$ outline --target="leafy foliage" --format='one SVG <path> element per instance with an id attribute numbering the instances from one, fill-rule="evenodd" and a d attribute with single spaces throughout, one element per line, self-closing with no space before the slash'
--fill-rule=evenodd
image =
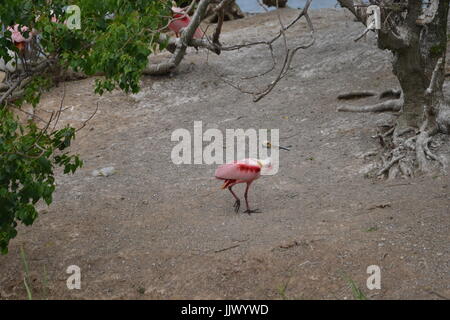
<path id="1" fill-rule="evenodd" d="M 79 0 L 75 1 L 59 0 L 10 0 L 0 6 L 0 19 L 4 25 L 11 25 L 18 24 L 26 26 L 33 30 L 39 30 L 40 44 L 43 49 L 49 56 L 58 58 L 63 67 L 70 67 L 77 71 L 82 71 L 88 75 L 104 74 L 105 78 L 97 82 L 96 92 L 101 93 L 113 90 L 116 86 L 127 92 L 137 92 L 139 88 L 139 80 L 143 70 L 148 65 L 148 56 L 155 48 L 164 46 L 156 43 L 160 31 L 167 23 L 170 12 L 170 1 L 146 0 L 127 1 L 123 0 Z M 54 23 L 54 19 L 60 22 L 67 22 L 72 15 L 63 10 L 68 5 L 77 5 L 80 9 L 81 29 L 70 29 L 63 23 Z M 6 61 L 10 59 L 5 48 L 15 50 L 11 42 L 4 38 L 0 38 L 0 54 Z M 10 31 L 4 32 L 7 39 L 10 35 Z"/>
<path id="2" fill-rule="evenodd" d="M 34 123 L 30 122 L 26 128 L 22 126 L 12 112 L 3 108 L 0 112 L 0 249 L 2 253 L 6 253 L 9 240 L 17 235 L 16 227 L 19 220 L 26 225 L 31 225 L 36 218 L 38 214 L 34 205 L 42 198 L 48 205 L 52 202 L 52 195 L 55 189 L 54 166 L 58 165 L 64 167 L 64 173 L 72 173 L 83 164 L 78 156 L 70 155 L 64 151 L 69 147 L 75 135 L 75 129 L 67 127 L 49 134 L 42 130 L 38 129 Z"/>
<path id="3" fill-rule="evenodd" d="M 22 33 L 26 38 L 32 34 L 38 34 L 38 46 L 46 60 L 52 62 L 51 68 L 35 74 L 31 73 L 31 79 L 26 86 L 22 97 L 13 101 L 15 108 L 20 108 L 25 103 L 31 103 L 34 107 L 39 104 L 41 92 L 52 86 L 55 70 L 63 71 L 69 68 L 90 75 L 100 74 L 105 76 L 96 80 L 95 92 L 100 94 L 119 88 L 127 92 L 138 93 L 140 77 L 148 62 L 148 56 L 157 48 L 163 49 L 164 45 L 159 43 L 159 34 L 167 25 L 170 14 L 171 0 L 137 0 L 133 1 L 117 0 L 7 0 L 0 4 L 0 20 L 4 27 L 16 25 L 27 26 L 29 31 Z M 32 121 L 22 122 L 5 101 L 0 107 L 0 251 L 7 254 L 9 241 L 16 236 L 18 223 L 30 225 L 34 222 L 38 215 L 35 205 L 42 200 L 49 206 L 56 186 L 54 174 L 56 167 L 62 167 L 65 174 L 73 173 L 83 165 L 78 155 L 71 155 L 68 150 L 75 136 L 76 130 L 69 126 L 59 130 L 49 131 L 49 126 L 39 127 Z M 0 36 L 0 57 L 7 62 L 11 59 L 9 52 L 19 52 L 11 40 L 11 33 L 4 28 L 4 32 Z M 77 5 L 80 9 L 81 29 L 70 29 L 64 22 L 70 22 L 73 14 L 64 9 L 69 5 Z M 24 76 L 30 76 L 29 72 Z"/>

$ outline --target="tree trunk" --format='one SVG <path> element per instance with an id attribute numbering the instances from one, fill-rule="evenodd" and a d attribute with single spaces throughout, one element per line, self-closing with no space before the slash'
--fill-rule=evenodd
<path id="1" fill-rule="evenodd" d="M 443 86 L 445 75 L 445 66 L 447 42 L 447 29 L 449 6 L 449 0 L 371 0 L 370 3 L 378 5 L 381 10 L 381 28 L 378 32 L 378 48 L 390 50 L 394 54 L 393 71 L 399 81 L 402 89 L 404 101 L 402 112 L 398 119 L 397 126 L 400 130 L 407 127 L 420 128 L 423 122 L 427 120 L 427 129 L 434 132 L 436 128 L 443 132 L 450 133 L 450 108 L 444 99 Z M 362 23 L 367 24 L 367 3 L 363 0 L 338 0 L 342 7 L 349 9 Z"/>
<path id="2" fill-rule="evenodd" d="M 382 49 L 389 49 L 394 53 L 393 70 L 399 81 L 404 95 L 404 102 L 403 111 L 398 120 L 399 127 L 412 127 L 419 128 L 426 117 L 428 121 L 428 125 L 437 127 L 436 117 L 444 100 L 442 88 L 445 76 L 445 65 L 447 42 L 447 21 L 449 6 L 449 2 L 445 0 L 434 0 L 439 2 L 434 9 L 430 7 L 422 12 L 422 6 L 421 1 L 413 0 L 408 3 L 407 13 L 403 26 L 397 29 L 401 37 L 401 41 L 390 31 L 379 30 L 378 46 Z M 427 92 L 434 74 L 436 78 L 431 92 Z M 439 59 L 444 62 L 436 69 Z"/>

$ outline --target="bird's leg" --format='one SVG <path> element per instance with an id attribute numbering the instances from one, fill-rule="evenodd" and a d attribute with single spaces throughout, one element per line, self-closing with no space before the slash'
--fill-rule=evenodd
<path id="1" fill-rule="evenodd" d="M 235 212 L 238 213 L 240 206 L 240 200 L 232 190 L 232 187 L 230 187 L 228 188 L 231 193 L 236 200 L 234 205 L 232 206 L 235 208 Z"/>
<path id="2" fill-rule="evenodd" d="M 251 183 L 247 183 L 247 184 L 244 196 L 245 198 L 247 210 L 245 211 L 244 212 L 244 213 L 248 213 L 250 215 L 252 213 L 259 212 L 259 210 L 257 209 L 252 210 L 249 208 L 248 199 L 248 194 L 249 188 Z"/>

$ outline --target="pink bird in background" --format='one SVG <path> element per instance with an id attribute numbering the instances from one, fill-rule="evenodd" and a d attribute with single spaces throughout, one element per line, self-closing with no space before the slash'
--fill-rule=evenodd
<path id="1" fill-rule="evenodd" d="M 33 38 L 35 36 L 39 33 L 34 29 L 30 31 L 30 28 L 27 26 L 22 26 L 19 31 L 20 24 L 15 24 L 14 26 L 10 26 L 6 29 L 11 32 L 11 40 L 14 44 L 19 50 L 20 52 L 24 52 L 27 47 L 27 45 Z M 59 23 L 59 22 L 55 15 L 53 15 L 52 14 L 51 21 L 55 23 Z M 23 35 L 27 32 L 28 32 L 28 36 L 27 38 Z M 64 24 L 67 24 L 67 21 L 64 21 Z"/>
<path id="2" fill-rule="evenodd" d="M 173 18 L 169 25 L 169 29 L 175 32 L 176 36 L 179 37 L 182 29 L 187 27 L 190 23 L 191 20 L 189 16 L 183 9 L 176 7 L 172 7 L 173 17 Z M 204 33 L 198 28 L 197 28 L 194 34 L 194 38 L 201 39 L 204 35 Z"/>
<path id="3" fill-rule="evenodd" d="M 29 32 L 29 37 L 25 38 L 23 34 L 28 31 L 29 31 L 29 28 L 25 26 L 22 26 L 19 31 L 19 24 L 17 24 L 13 27 L 8 27 L 7 30 L 11 32 L 11 39 L 16 47 L 20 50 L 18 51 L 24 51 L 28 42 L 30 42 L 33 36 L 33 31 Z"/>
<path id="4" fill-rule="evenodd" d="M 232 190 L 233 186 L 240 183 L 245 183 L 247 184 L 244 196 L 246 203 L 247 210 L 243 212 L 250 214 L 259 210 L 252 210 L 249 208 L 248 195 L 249 188 L 252 182 L 261 176 L 261 169 L 266 168 L 271 169 L 271 159 L 262 160 L 250 158 L 225 164 L 218 167 L 215 173 L 216 178 L 225 181 L 221 189 L 228 189 L 236 200 L 234 206 L 236 214 L 239 210 L 240 206 L 240 200 Z"/>

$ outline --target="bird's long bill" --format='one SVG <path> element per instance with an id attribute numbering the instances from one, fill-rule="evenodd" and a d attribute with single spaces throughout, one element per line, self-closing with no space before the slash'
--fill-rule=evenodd
<path id="1" fill-rule="evenodd" d="M 264 147 L 271 149 L 269 148 L 277 148 L 283 150 L 290 151 L 291 145 L 285 147 L 283 146 L 274 145 L 267 141 L 263 144 L 263 148 Z"/>

